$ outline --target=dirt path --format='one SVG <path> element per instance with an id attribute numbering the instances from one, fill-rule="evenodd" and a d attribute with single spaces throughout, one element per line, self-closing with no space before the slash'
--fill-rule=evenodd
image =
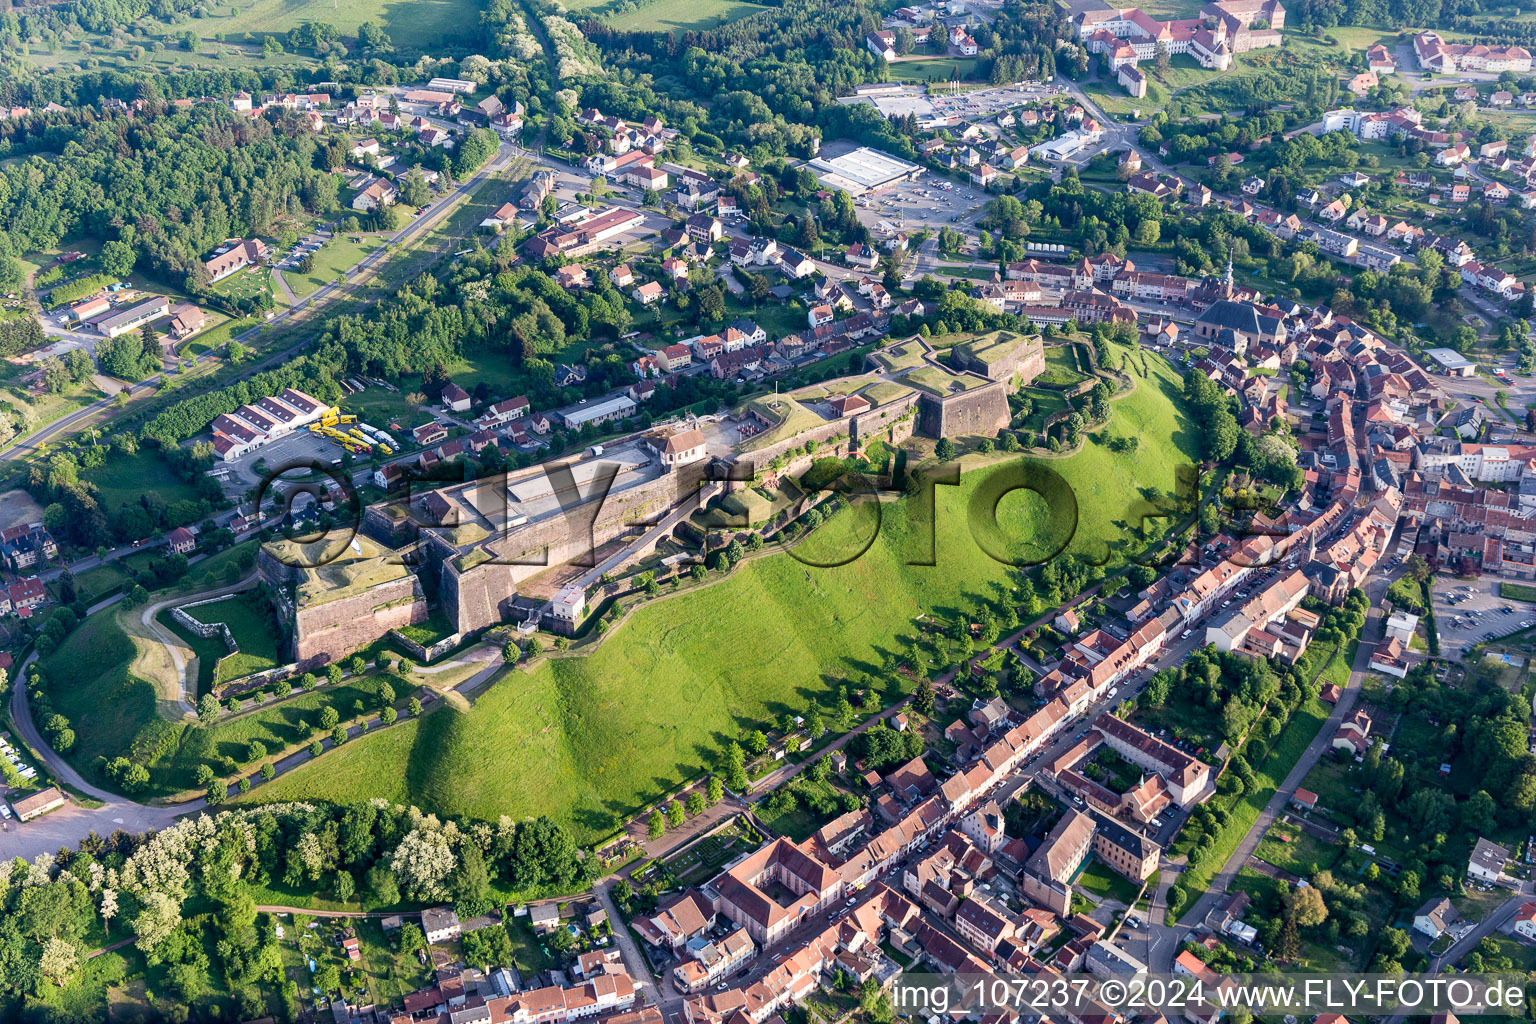
<path id="1" fill-rule="evenodd" d="M 410 917 L 419 917 L 420 912 L 388 910 L 367 912 L 357 911 L 331 911 L 279 905 L 258 905 L 255 909 L 259 912 L 279 914 L 285 913 L 298 914 L 318 918 L 349 919 L 378 919 L 395 916 Z"/>
<path id="2" fill-rule="evenodd" d="M 164 718 L 190 717 L 196 714 L 188 681 L 192 669 L 197 663 L 197 657 L 176 634 L 156 621 L 156 617 L 164 608 L 240 592 L 255 586 L 257 579 L 254 574 L 236 583 L 190 595 L 169 598 L 146 606 L 137 619 L 142 632 L 129 634 L 159 643 L 169 659 L 176 680 L 174 688 L 169 686 L 169 674 L 163 665 L 154 665 L 155 658 L 148 652 L 141 652 L 133 666 L 142 677 L 158 681 L 157 690 L 160 694 L 159 709 Z M 170 713 L 173 707 L 178 713 Z"/>

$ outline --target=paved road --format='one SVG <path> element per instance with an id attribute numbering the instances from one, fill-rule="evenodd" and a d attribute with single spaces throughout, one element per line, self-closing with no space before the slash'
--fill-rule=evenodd
<path id="1" fill-rule="evenodd" d="M 1529 894 L 1517 894 L 1512 896 L 1492 912 L 1442 954 L 1433 958 L 1423 973 L 1438 974 L 1448 965 L 1453 964 L 1472 950 L 1483 938 L 1506 925 L 1526 900 L 1530 898 Z M 1386 1018 L 1385 1024 L 1403 1024 L 1408 1015 L 1398 1013 Z"/>
<path id="2" fill-rule="evenodd" d="M 163 829 L 182 817 L 207 809 L 207 801 L 199 798 L 163 806 L 140 804 L 90 783 L 66 761 L 46 745 L 32 720 L 24 686 L 17 685 L 12 689 L 11 718 L 24 739 L 38 752 L 55 777 L 103 804 L 97 808 L 84 808 L 73 802 L 25 825 L 9 820 L 0 831 L 0 858 L 20 856 L 29 860 L 40 853 L 75 846 L 91 832 L 106 835 L 119 828 L 135 833 Z M 491 649 L 483 657 L 484 667 L 452 689 L 466 697 L 488 682 L 505 665 L 500 650 Z M 313 760 L 306 746 L 273 763 L 277 775 L 282 775 Z M 424 710 L 445 697 L 433 690 L 422 697 Z M 352 724 L 348 730 L 349 741 L 363 735 L 361 724 Z M 371 730 L 382 725 L 376 713 L 367 718 Z M 328 735 L 320 739 L 324 751 L 334 745 Z M 18 679 L 33 659 L 31 655 L 20 667 Z M 112 602 L 99 604 L 96 610 Z"/>
<path id="3" fill-rule="evenodd" d="M 420 912 L 391 910 L 367 912 L 357 911 L 335 911 L 278 905 L 258 905 L 255 909 L 260 912 L 279 914 L 302 914 L 311 917 L 341 919 L 375 919 L 393 916 L 419 917 Z"/>
<path id="4" fill-rule="evenodd" d="M 1243 838 L 1238 847 L 1213 879 L 1209 888 L 1183 916 L 1183 923 L 1175 927 L 1182 939 L 1186 933 L 1196 927 L 1227 893 L 1238 872 L 1246 863 L 1274 821 L 1282 814 L 1307 774 L 1325 754 L 1331 751 L 1333 737 L 1356 703 L 1377 642 L 1369 637 L 1380 637 L 1385 627 L 1379 601 L 1391 579 L 1380 575 L 1366 590 L 1372 603 L 1345 689 L 1329 717 Z M 1159 965 L 1157 969 L 1171 968 L 1171 959 L 1168 965 Z M 1169 953 L 1176 952 L 1176 945 Z"/>
<path id="5" fill-rule="evenodd" d="M 164 608 L 214 598 L 243 591 L 256 585 L 258 577 L 254 574 L 237 583 L 191 595 L 168 598 L 144 607 L 139 621 L 164 647 L 177 674 L 177 695 L 172 699 L 186 718 L 196 714 L 188 684 L 188 657 L 196 657 L 175 634 L 161 625 L 155 618 Z"/>
<path id="6" fill-rule="evenodd" d="M 433 207 L 389 237 L 385 244 L 366 256 L 344 274 L 343 283 L 331 282 L 321 287 L 313 295 L 274 315 L 271 319 L 236 336 L 234 340 L 248 341 L 266 327 L 304 318 L 343 292 L 353 291 L 358 285 L 356 277 L 374 268 L 396 249 L 437 225 L 466 197 L 489 177 L 506 169 L 519 149 L 503 140 L 495 158 L 479 172 L 440 199 Z M 68 435 L 85 426 L 109 421 L 118 409 L 113 395 L 102 398 L 34 431 L 0 454 L 0 465 L 29 458 L 50 440 Z M 239 376 L 244 378 L 288 361 L 309 344 L 311 339 L 305 340 L 248 365 Z M 157 373 L 143 381 L 122 387 L 134 399 L 159 387 L 165 375 Z M 210 351 L 196 358 L 200 362 L 215 358 Z"/>
<path id="7" fill-rule="evenodd" d="M 593 892 L 607 914 L 615 941 L 620 951 L 627 971 L 638 987 L 645 993 L 645 1003 L 661 1008 L 665 1016 L 669 1017 L 681 1006 L 681 1000 L 673 998 L 664 999 L 660 996 L 647 961 L 635 942 L 610 894 L 611 882 L 600 882 L 593 887 Z"/>

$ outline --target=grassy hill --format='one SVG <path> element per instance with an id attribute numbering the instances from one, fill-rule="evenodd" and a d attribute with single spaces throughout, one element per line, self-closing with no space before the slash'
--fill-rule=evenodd
<path id="1" fill-rule="evenodd" d="M 1068 550 L 1121 563 L 1136 543 L 1125 528 L 1143 488 L 1174 489 L 1176 466 L 1193 462 L 1194 437 L 1190 422 L 1175 405 L 1181 382 L 1165 362 L 1149 355 L 1150 378 L 1115 403 L 1111 432 L 1141 438 L 1141 450 L 1120 456 L 1092 443 L 1071 457 L 1047 460 L 967 459 L 959 487 L 937 487 L 937 518 L 931 532 L 908 501 L 884 505 L 878 530 L 867 551 L 847 564 L 817 569 L 782 551 L 746 564 L 714 586 L 654 602 L 639 610 L 589 657 L 546 659 L 533 670 L 504 673 L 467 713 L 445 708 L 360 741 L 253 791 L 251 799 L 353 799 L 381 796 L 441 812 L 479 816 L 551 814 L 570 824 L 585 842 L 605 835 L 643 805 L 714 762 L 717 747 L 748 725 L 789 710 L 801 711 L 853 671 L 873 671 L 918 613 L 969 608 L 1006 578 L 1007 567 L 988 556 L 967 527 L 997 509 L 998 527 L 977 530 L 990 547 L 1054 549 L 1062 538 L 1062 512 L 1028 491 L 1000 492 L 998 471 L 1034 462 L 1050 466 L 1072 485 L 1079 515 Z M 858 554 L 873 530 L 872 509 L 839 516 L 799 554 L 832 563 Z M 938 550 L 927 558 L 932 535 Z"/>

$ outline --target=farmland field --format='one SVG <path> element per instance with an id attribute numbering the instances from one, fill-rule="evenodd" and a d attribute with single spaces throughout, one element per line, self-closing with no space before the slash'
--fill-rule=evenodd
<path id="1" fill-rule="evenodd" d="M 747 726 L 825 698 L 830 684 L 852 671 L 871 669 L 920 612 L 966 606 L 1008 572 L 957 526 L 972 507 L 988 507 L 999 466 L 1048 465 L 1074 487 L 1079 517 L 1069 550 L 1122 562 L 1132 549 L 1123 527 L 1143 487 L 1172 491 L 1176 465 L 1189 463 L 1195 436 L 1174 402 L 1180 380 L 1162 360 L 1150 356 L 1151 378 L 1114 403 L 1113 432 L 1137 435 L 1153 448 L 1122 456 L 1096 444 L 1062 460 L 997 459 L 967 462 L 960 487 L 938 487 L 939 543 L 934 566 L 907 564 L 925 560 L 928 533 L 905 502 L 883 507 L 879 531 L 867 552 L 836 568 L 813 568 L 782 552 L 750 561 L 719 583 L 640 608 L 587 657 L 554 659 L 503 673 L 468 713 L 440 707 L 423 718 L 359 740 L 252 793 L 264 798 L 409 799 L 432 811 L 492 818 L 548 813 L 572 826 L 583 843 L 607 834 L 639 807 L 714 763 L 721 744 Z M 978 522 L 979 541 L 1010 549 L 1048 547 L 1042 529 L 1067 527 L 1030 491 L 1027 498 L 1000 497 L 998 526 Z"/>

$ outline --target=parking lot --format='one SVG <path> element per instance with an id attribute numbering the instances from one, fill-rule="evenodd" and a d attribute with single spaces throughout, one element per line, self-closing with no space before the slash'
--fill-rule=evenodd
<path id="1" fill-rule="evenodd" d="M 1475 644 L 1487 642 L 1536 624 L 1536 611 L 1531 603 L 1499 597 L 1499 579 L 1484 577 L 1469 583 L 1458 580 L 1448 580 L 1433 589 L 1435 619 L 1443 656 L 1464 651 Z"/>
<path id="2" fill-rule="evenodd" d="M 323 230 L 311 234 L 299 241 L 290 252 L 283 256 L 276 264 L 277 269 L 295 269 L 304 256 L 317 254 L 319 250 L 331 237 L 331 233 L 327 230 Z"/>
<path id="3" fill-rule="evenodd" d="M 334 460 L 338 469 L 342 451 L 338 445 L 305 429 L 300 429 L 258 448 L 243 457 L 222 465 L 230 470 L 228 485 L 240 492 L 277 473 L 284 466 L 317 461 L 323 466 L 330 466 Z M 258 460 L 264 464 L 260 472 L 257 468 Z"/>
<path id="4" fill-rule="evenodd" d="M 953 95 L 930 95 L 930 101 L 939 116 L 953 116 L 965 121 L 981 119 L 1020 106 L 1049 99 L 1065 92 L 1065 87 L 1048 84 L 1022 84 L 981 89 Z"/>
<path id="5" fill-rule="evenodd" d="M 988 197 L 985 193 L 968 185 L 962 186 L 931 175 L 925 175 L 918 182 L 906 182 L 866 195 L 857 201 L 859 219 L 879 235 L 883 224 L 885 230 L 915 230 L 921 227 L 936 227 L 973 222 L 983 214 Z M 939 187 L 940 180 L 952 185 L 947 191 Z"/>

